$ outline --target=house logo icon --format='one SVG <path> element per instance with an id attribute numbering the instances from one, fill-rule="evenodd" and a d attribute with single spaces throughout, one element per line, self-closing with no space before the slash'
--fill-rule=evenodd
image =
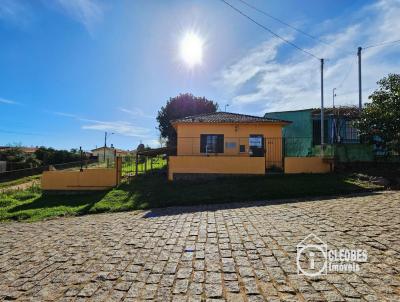
<path id="1" fill-rule="evenodd" d="M 302 240 L 297 246 L 297 256 L 296 260 L 297 268 L 297 274 L 304 275 L 309 277 L 313 277 L 327 274 L 327 264 L 328 256 L 327 247 L 326 243 L 322 241 L 319 237 L 311 233 Z"/>

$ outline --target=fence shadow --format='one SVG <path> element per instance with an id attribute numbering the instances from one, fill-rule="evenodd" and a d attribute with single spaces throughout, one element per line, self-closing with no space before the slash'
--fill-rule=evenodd
<path id="1" fill-rule="evenodd" d="M 374 194 L 371 190 L 360 184 L 348 181 L 346 175 L 328 174 L 321 175 L 315 174 L 305 174 L 302 175 L 241 176 L 229 177 L 210 180 L 192 181 L 167 181 L 165 177 L 151 176 L 141 176 L 133 179 L 130 183 L 123 184 L 117 189 L 125 191 L 126 201 L 134 201 L 135 209 L 151 209 L 149 215 L 170 215 L 171 209 L 167 207 L 183 207 L 178 212 L 212 211 L 218 209 L 286 203 L 291 203 L 314 199 L 318 196 L 317 200 L 326 199 L 333 199 L 337 196 L 341 196 L 355 193 Z"/>
<path id="2" fill-rule="evenodd" d="M 102 200 L 109 191 L 102 191 L 100 192 L 91 192 L 87 194 L 43 194 L 31 202 L 18 205 L 10 209 L 8 212 L 13 213 L 21 211 L 30 210 L 46 209 L 58 207 L 63 206 L 71 208 L 83 206 L 83 208 L 78 211 L 78 215 L 82 215 L 88 213 L 91 208 L 97 203 Z"/>

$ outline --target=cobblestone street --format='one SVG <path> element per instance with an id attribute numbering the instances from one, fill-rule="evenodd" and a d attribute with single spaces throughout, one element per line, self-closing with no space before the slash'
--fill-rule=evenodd
<path id="1" fill-rule="evenodd" d="M 33 223 L 0 223 L 0 299 L 70 301 L 90 300 L 95 301 L 140 301 L 144 300 L 167 301 L 400 301 L 400 192 L 385 192 L 362 196 L 282 203 L 259 202 L 189 207 L 178 207 L 142 212 L 130 212 L 57 219 Z M 297 274 L 296 259 L 296 245 L 311 233 L 316 234 L 332 248 L 347 248 L 364 249 L 368 251 L 368 260 L 357 273 L 329 274 L 313 278 Z"/>

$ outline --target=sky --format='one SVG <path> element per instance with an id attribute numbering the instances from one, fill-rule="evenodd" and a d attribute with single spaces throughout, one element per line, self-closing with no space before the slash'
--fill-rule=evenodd
<path id="1" fill-rule="evenodd" d="M 332 89 L 336 88 L 336 105 L 358 105 L 357 47 L 400 39 L 400 0 L 367 1 L 363 0 L 304 0 L 245 0 L 252 5 L 316 38 L 311 38 L 276 21 L 236 0 L 226 1 L 285 39 L 317 57 L 313 57 L 284 42 L 250 21 L 220 0 L 125 0 L 117 1 L 95 0 L 0 0 L 0 145 L 17 144 L 27 146 L 45 146 L 64 149 L 79 148 L 89 150 L 104 144 L 104 131 L 115 134 L 108 136 L 108 143 L 123 149 L 135 149 L 140 142 L 155 147 L 159 146 L 156 116 L 158 111 L 171 97 L 187 92 L 216 101 L 223 111 L 228 104 L 227 111 L 261 116 L 267 112 L 320 107 L 320 58 L 325 58 L 324 83 L 326 106 L 332 106 Z M 362 54 L 363 62 L 363 101 L 367 102 L 379 79 L 388 74 L 400 72 L 400 43 L 365 49 Z M 203 41 L 203 52 L 201 63 L 190 67 L 181 59 L 180 46 L 187 33 L 193 33 Z"/>

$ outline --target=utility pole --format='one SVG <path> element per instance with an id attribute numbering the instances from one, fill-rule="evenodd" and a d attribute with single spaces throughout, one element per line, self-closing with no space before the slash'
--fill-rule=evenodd
<path id="1" fill-rule="evenodd" d="M 107 138 L 107 132 L 105 132 L 104 141 L 103 155 L 103 159 L 105 163 L 106 152 L 106 150 L 107 144 L 106 146 Z"/>
<path id="2" fill-rule="evenodd" d="M 322 58 L 320 59 L 321 63 L 321 109 L 320 113 L 321 123 L 320 129 L 321 127 L 321 143 L 322 149 L 323 151 L 324 143 L 324 90 L 323 75 L 324 59 Z"/>
<path id="3" fill-rule="evenodd" d="M 336 88 L 333 88 L 332 95 L 333 98 L 332 107 L 335 108 L 335 99 L 336 95 L 335 92 Z"/>
<path id="4" fill-rule="evenodd" d="M 107 141 L 107 137 L 114 134 L 115 133 L 109 133 L 105 132 L 104 139 L 103 158 L 105 163 L 106 159 L 106 155 Z"/>
<path id="5" fill-rule="evenodd" d="M 80 155 L 80 172 L 83 172 L 83 155 L 82 148 L 81 145 L 79 149 Z"/>
<path id="6" fill-rule="evenodd" d="M 225 105 L 225 110 L 223 111 L 227 112 L 227 107 L 231 106 L 228 104 Z"/>
<path id="7" fill-rule="evenodd" d="M 362 86 L 361 69 L 361 55 L 362 47 L 358 47 L 358 53 L 357 51 L 358 59 L 358 74 L 359 98 L 359 109 L 361 112 L 362 108 Z"/>

